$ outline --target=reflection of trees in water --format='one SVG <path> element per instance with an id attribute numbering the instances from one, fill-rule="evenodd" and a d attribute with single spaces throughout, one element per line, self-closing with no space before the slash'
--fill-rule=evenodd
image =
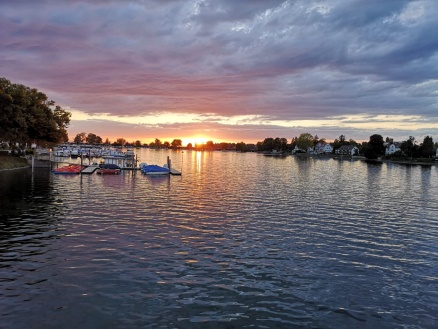
<path id="1" fill-rule="evenodd" d="M 0 198 L 1 202 L 0 213 L 0 234 L 1 238 L 0 247 L 0 251 L 6 251 L 9 249 L 31 244 L 40 244 L 47 240 L 55 237 L 57 223 L 63 215 L 64 210 L 60 201 L 56 200 L 56 196 L 52 190 L 50 172 L 45 168 L 40 170 L 36 170 L 34 174 L 28 169 L 4 172 L 0 172 Z"/>

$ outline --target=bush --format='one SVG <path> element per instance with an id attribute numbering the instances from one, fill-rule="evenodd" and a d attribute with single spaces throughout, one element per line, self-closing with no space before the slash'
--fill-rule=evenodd
<path id="1" fill-rule="evenodd" d="M 378 157 L 377 153 L 370 147 L 367 147 L 364 153 L 364 156 L 368 159 L 377 159 Z"/>

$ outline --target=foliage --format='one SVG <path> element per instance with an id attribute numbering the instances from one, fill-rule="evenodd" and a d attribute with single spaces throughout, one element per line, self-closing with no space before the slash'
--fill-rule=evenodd
<path id="1" fill-rule="evenodd" d="M 170 145 L 174 148 L 178 148 L 182 147 L 182 140 L 180 139 L 174 139 L 171 143 Z"/>
<path id="2" fill-rule="evenodd" d="M 282 138 L 276 137 L 275 139 L 271 137 L 268 138 L 264 138 L 266 139 L 262 142 L 258 142 L 257 145 L 257 151 L 266 151 L 270 152 L 274 150 L 278 151 L 279 152 L 284 152 L 288 150 L 289 146 L 286 138 Z"/>
<path id="3" fill-rule="evenodd" d="M 247 145 L 243 142 L 239 142 L 241 143 L 237 143 L 236 146 L 236 151 L 241 152 L 247 152 L 248 150 Z"/>
<path id="4" fill-rule="evenodd" d="M 89 133 L 86 138 L 86 142 L 89 144 L 100 144 L 102 143 L 102 139 L 101 137 L 96 135 L 92 133 Z"/>
<path id="5" fill-rule="evenodd" d="M 371 136 L 370 135 L 370 139 L 365 150 L 364 155 L 367 159 L 375 159 L 385 154 L 385 150 L 383 138 L 381 135 L 375 134 Z"/>
<path id="6" fill-rule="evenodd" d="M 67 142 L 68 140 L 67 128 L 70 122 L 71 113 L 64 110 L 58 106 L 43 93 L 34 88 L 30 88 L 20 84 L 14 84 L 4 78 L 0 78 L 0 140 L 9 141 L 13 143 L 22 143 L 35 142 L 39 144 Z"/>
<path id="7" fill-rule="evenodd" d="M 368 145 L 365 150 L 364 152 L 364 156 L 368 159 L 377 159 L 378 157 L 378 156 L 374 149 Z"/>
<path id="8" fill-rule="evenodd" d="M 86 141 L 86 133 L 84 132 L 80 132 L 82 133 L 78 133 L 75 137 L 73 141 L 75 144 L 79 144 L 87 142 Z"/>
<path id="9" fill-rule="evenodd" d="M 411 158 L 413 158 L 418 152 L 419 147 L 415 144 L 415 137 L 411 136 L 409 136 L 408 140 L 402 142 L 400 148 L 403 152 L 403 153 Z"/>
<path id="10" fill-rule="evenodd" d="M 433 138 L 429 136 L 426 136 L 424 139 L 422 144 L 420 148 L 420 152 L 421 156 L 428 158 L 433 156 L 434 154 L 434 149 Z"/>
<path id="11" fill-rule="evenodd" d="M 309 148 L 313 146 L 314 140 L 313 136 L 309 133 L 303 133 L 297 138 L 296 142 L 296 146 L 302 150 L 303 150 L 306 152 L 307 152 Z"/>
<path id="12" fill-rule="evenodd" d="M 116 142 L 113 143 L 114 146 L 124 146 L 126 144 L 126 140 L 123 138 L 118 138 L 117 137 Z"/>
<path id="13" fill-rule="evenodd" d="M 27 167 L 29 166 L 26 160 L 26 159 L 13 156 L 1 156 L 0 159 L 0 170 L 9 169 L 11 169 L 23 167 Z"/>

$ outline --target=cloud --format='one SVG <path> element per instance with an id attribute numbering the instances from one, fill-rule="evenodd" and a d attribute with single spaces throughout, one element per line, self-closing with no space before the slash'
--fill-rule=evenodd
<path id="1" fill-rule="evenodd" d="M 357 130 L 345 124 L 329 127 L 322 123 L 336 116 L 371 118 L 381 130 L 381 115 L 389 115 L 393 118 L 404 118 L 414 115 L 429 123 L 432 134 L 437 121 L 438 67 L 438 39 L 434 36 L 438 26 L 438 2 L 431 0 L 407 1 L 334 0 L 318 1 L 293 0 L 287 1 L 176 0 L 100 1 L 19 1 L 5 0 L 0 3 L 0 57 L 3 75 L 11 81 L 38 88 L 59 104 L 85 114 L 92 124 L 86 124 L 87 120 L 77 120 L 73 129 L 96 127 L 99 123 L 106 127 L 106 122 L 94 121 L 96 116 L 106 116 L 112 120 L 130 117 L 137 118 L 173 113 L 176 126 L 182 115 L 203 117 L 202 126 L 218 127 L 214 117 L 229 118 L 229 123 L 221 119 L 221 130 L 233 136 L 243 133 L 241 125 L 233 125 L 234 118 L 240 115 L 246 118 L 266 118 L 263 122 L 248 122 L 248 132 L 254 128 L 253 134 L 280 131 L 293 136 L 299 130 L 275 125 L 280 122 L 315 120 L 315 132 L 335 139 L 344 130 L 351 129 L 353 136 L 370 135 L 367 131 Z M 132 131 L 144 133 L 140 126 Z M 162 127 L 172 128 L 166 120 Z M 393 132 L 389 122 L 387 132 Z M 124 126 L 113 124 L 123 130 Z M 422 126 L 421 133 L 428 130 Z"/>

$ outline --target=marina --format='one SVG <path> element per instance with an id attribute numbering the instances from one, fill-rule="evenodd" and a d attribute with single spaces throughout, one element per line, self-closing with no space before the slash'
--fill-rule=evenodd
<path id="1" fill-rule="evenodd" d="M 32 167 L 46 167 L 55 168 L 53 173 L 59 173 L 56 169 L 60 166 L 66 166 L 80 165 L 84 168 L 78 171 L 81 174 L 94 174 L 98 169 L 103 167 L 124 170 L 142 170 L 137 155 L 132 148 L 122 149 L 99 147 L 88 145 L 80 147 L 76 145 L 72 146 L 63 145 L 50 150 L 46 149 L 36 150 L 36 156 L 29 159 L 29 163 Z M 171 166 L 171 159 L 167 156 L 165 167 L 167 168 L 165 174 L 180 176 L 182 172 L 176 169 Z M 161 167 L 154 164 L 155 168 Z M 69 171 L 67 169 L 64 173 Z M 98 173 L 103 174 L 102 171 Z M 109 172 L 104 173 L 108 174 Z"/>

